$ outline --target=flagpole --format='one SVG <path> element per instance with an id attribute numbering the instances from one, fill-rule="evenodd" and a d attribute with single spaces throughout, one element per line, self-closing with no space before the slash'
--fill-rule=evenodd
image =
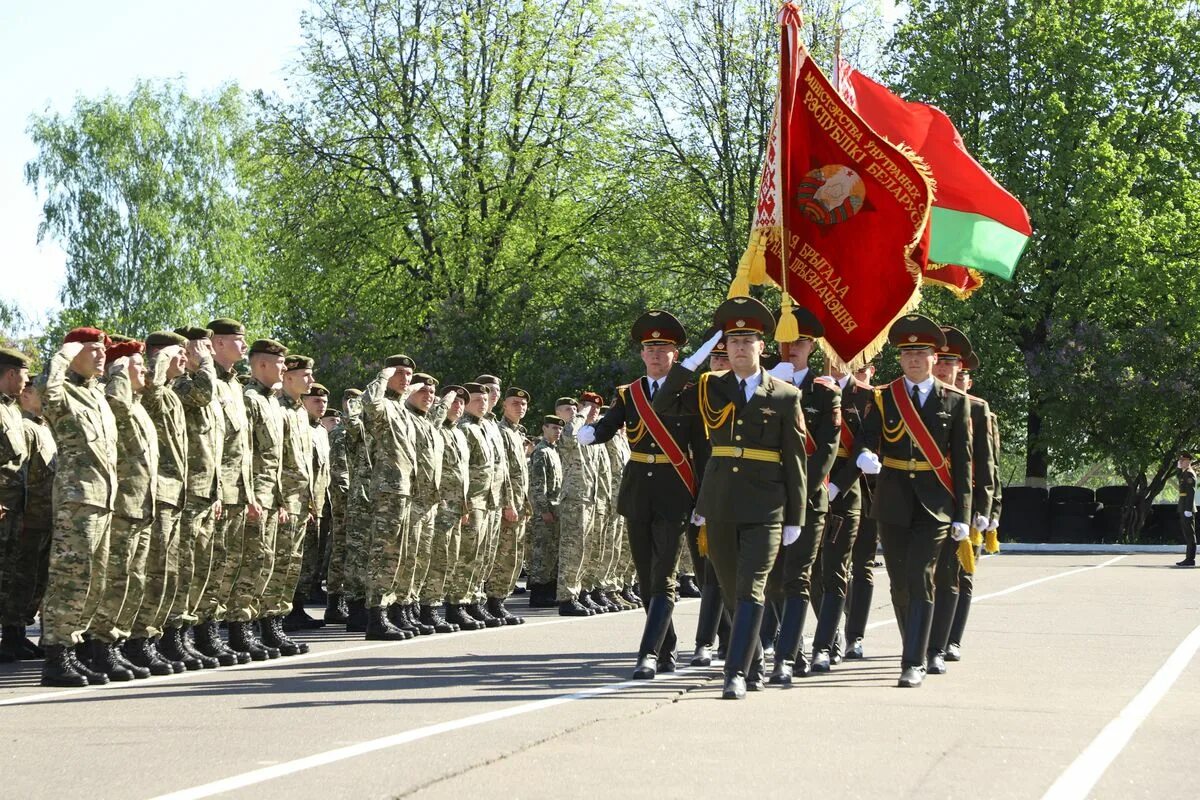
<path id="1" fill-rule="evenodd" d="M 793 310 L 793 302 L 788 290 L 788 278 L 790 270 L 787 249 L 788 232 L 785 212 L 780 204 L 779 220 L 780 250 L 781 267 L 780 271 L 781 297 L 780 319 L 776 327 L 775 338 L 781 345 L 781 354 L 787 351 L 785 344 L 799 339 L 798 327 Z M 789 137 L 792 103 L 788 103 L 786 110 L 788 117 L 785 121 L 783 98 L 784 92 L 793 90 L 791 83 L 793 65 L 792 58 L 796 48 L 796 42 L 791 40 L 792 36 L 798 35 L 798 31 L 786 25 L 782 31 L 779 67 L 779 122 L 778 129 L 780 153 L 779 164 L 789 163 L 783 152 Z"/>

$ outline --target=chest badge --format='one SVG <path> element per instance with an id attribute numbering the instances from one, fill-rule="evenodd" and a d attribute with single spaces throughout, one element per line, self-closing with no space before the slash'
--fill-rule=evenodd
<path id="1" fill-rule="evenodd" d="M 768 407 L 761 410 L 764 417 L 769 417 L 774 415 L 777 413 L 772 409 Z"/>

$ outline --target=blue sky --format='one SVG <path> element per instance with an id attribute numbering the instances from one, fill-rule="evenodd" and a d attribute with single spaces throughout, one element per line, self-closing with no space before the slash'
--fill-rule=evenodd
<path id="1" fill-rule="evenodd" d="M 109 91 L 123 96 L 138 79 L 182 78 L 192 92 L 210 91 L 232 80 L 247 89 L 259 88 L 284 93 L 285 71 L 301 44 L 300 15 L 310 4 L 305 0 L 207 0 L 195 4 L 162 0 L 0 0 L 0 161 L 0 292 L 6 301 L 16 301 L 37 328 L 48 311 L 59 307 L 58 296 L 65 273 L 65 255 L 53 242 L 35 243 L 40 207 L 33 189 L 24 183 L 23 167 L 37 153 L 25 132 L 29 115 L 48 109 L 68 113 L 78 95 L 94 97 Z"/>

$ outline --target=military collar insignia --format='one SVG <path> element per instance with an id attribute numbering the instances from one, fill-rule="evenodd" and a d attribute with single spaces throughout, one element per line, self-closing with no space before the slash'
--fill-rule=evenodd
<path id="1" fill-rule="evenodd" d="M 938 417 L 947 419 L 951 417 L 951 413 L 944 411 L 940 411 L 937 415 Z"/>

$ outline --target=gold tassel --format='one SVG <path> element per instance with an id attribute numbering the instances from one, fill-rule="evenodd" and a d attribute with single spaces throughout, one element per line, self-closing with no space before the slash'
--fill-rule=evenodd
<path id="1" fill-rule="evenodd" d="M 970 531 L 970 540 L 973 546 L 977 547 L 983 545 L 983 534 L 978 530 L 972 527 Z"/>
<path id="2" fill-rule="evenodd" d="M 707 557 L 708 553 L 707 536 L 706 525 L 700 525 L 697 540 L 697 552 L 702 557 Z"/>
<path id="3" fill-rule="evenodd" d="M 750 296 L 750 282 L 751 262 L 754 258 L 756 235 L 755 233 L 740 260 L 735 277 L 730 286 L 727 298 L 746 297 Z"/>
<path id="4" fill-rule="evenodd" d="M 795 342 L 799 337 L 798 325 L 793 312 L 792 298 L 786 292 L 782 294 L 781 312 L 780 319 L 775 332 L 775 339 L 781 343 Z"/>
<path id="5" fill-rule="evenodd" d="M 973 545 L 972 546 L 969 537 L 959 542 L 958 546 L 957 555 L 964 572 L 968 574 L 974 574 L 975 570 L 975 561 Z"/>
<path id="6" fill-rule="evenodd" d="M 985 547 L 984 545 L 985 552 L 991 554 L 1000 553 L 1000 544 L 998 538 L 998 530 L 988 530 L 986 534 Z"/>
<path id="7" fill-rule="evenodd" d="M 768 282 L 765 255 L 766 244 L 764 240 L 768 238 L 756 229 L 752 234 L 750 244 L 747 253 L 751 254 L 749 265 L 748 280 L 751 285 L 762 285 Z"/>

